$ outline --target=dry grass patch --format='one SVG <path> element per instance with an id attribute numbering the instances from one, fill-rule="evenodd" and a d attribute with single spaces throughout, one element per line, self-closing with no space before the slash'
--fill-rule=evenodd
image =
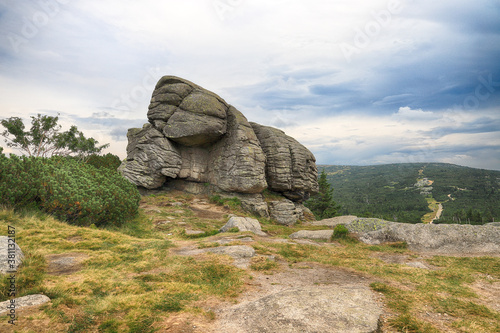
<path id="1" fill-rule="evenodd" d="M 27 327 L 37 327 L 37 332 L 51 331 L 49 327 L 43 328 L 44 323 L 63 332 L 152 332 L 156 330 L 154 323 L 165 320 L 174 313 L 183 312 L 204 313 L 196 304 L 204 299 L 215 297 L 221 300 L 237 296 L 242 288 L 247 275 L 241 270 L 230 265 L 226 258 L 215 256 L 207 256 L 197 259 L 169 255 L 169 250 L 175 245 L 160 232 L 155 232 L 147 225 L 148 217 L 144 215 L 121 229 L 100 229 L 71 226 L 46 216 L 40 217 L 36 214 L 21 216 L 10 211 L 0 211 L 0 228 L 7 230 L 7 225 L 15 225 L 17 233 L 17 241 L 27 257 L 18 273 L 18 296 L 36 293 L 46 294 L 52 300 L 48 305 L 42 306 L 38 316 L 19 317 L 19 322 L 28 323 L 19 332 L 28 332 Z M 68 271 L 66 275 L 47 275 L 47 257 L 51 261 L 70 256 L 79 253 L 82 260 L 78 260 L 79 271 Z M 0 318 L 0 330 L 5 329 L 6 316 Z M 145 231 L 138 237 L 134 236 L 141 231 Z M 7 299 L 5 294 L 2 300 Z"/>
<path id="2" fill-rule="evenodd" d="M 139 216 L 122 227 L 101 229 L 72 226 L 58 221 L 44 214 L 26 211 L 18 213 L 0 208 L 0 230 L 7 230 L 8 225 L 16 226 L 17 240 L 27 258 L 18 273 L 18 296 L 42 292 L 53 300 L 34 312 L 19 312 L 18 332 L 184 332 L 195 331 L 193 326 L 208 327 L 215 317 L 214 310 L 223 302 L 236 300 L 250 280 L 250 273 L 232 266 L 232 258 L 211 254 L 204 254 L 193 257 L 176 256 L 173 250 L 174 246 L 200 248 L 218 246 L 227 238 L 229 245 L 243 244 L 252 246 L 259 255 L 253 259 L 250 268 L 253 276 L 279 277 L 284 271 L 302 267 L 321 268 L 327 282 L 331 279 L 328 270 L 342 270 L 363 278 L 384 300 L 387 309 L 385 326 L 389 331 L 410 332 L 500 332 L 500 315 L 494 299 L 499 293 L 490 292 L 500 281 L 500 258 L 488 257 L 471 257 L 463 258 L 439 256 L 420 257 L 401 243 L 371 246 L 358 242 L 353 238 L 340 239 L 333 243 L 296 244 L 287 239 L 290 234 L 299 230 L 321 230 L 325 227 L 298 225 L 291 227 L 276 225 L 265 219 L 259 219 L 264 229 L 273 238 L 265 238 L 243 233 L 212 235 L 227 222 L 227 216 L 200 219 L 190 207 L 226 209 L 204 198 L 199 199 L 174 193 L 143 197 Z M 78 270 L 59 275 L 48 274 L 52 260 L 78 254 L 82 256 L 78 261 Z M 409 267 L 406 262 L 420 260 L 433 269 Z M 190 238 L 185 233 L 185 229 L 205 231 L 199 238 Z M 0 318 L 0 332 L 8 329 L 6 317 Z M 288 264 L 279 266 L 271 257 Z M 165 224 L 154 223 L 163 220 Z"/>

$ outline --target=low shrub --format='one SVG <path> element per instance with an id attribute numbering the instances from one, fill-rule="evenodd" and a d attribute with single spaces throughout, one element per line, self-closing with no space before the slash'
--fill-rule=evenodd
<path id="1" fill-rule="evenodd" d="M 71 158 L 59 157 L 45 158 L 23 157 L 12 156 L 9 158 L 0 154 L 0 204 L 16 208 L 23 208 L 27 206 L 34 206 L 60 219 L 76 225 L 87 226 L 93 224 L 97 226 L 110 225 L 120 225 L 137 214 L 140 197 L 136 187 L 118 173 L 108 168 L 97 168 L 89 164 L 83 163 Z"/>
<path id="2" fill-rule="evenodd" d="M 334 231 L 332 235 L 332 239 L 334 239 L 347 238 L 349 234 L 349 231 L 346 226 L 342 224 L 339 224 L 334 227 Z"/>
<path id="3" fill-rule="evenodd" d="M 118 167 L 121 165 L 121 161 L 119 157 L 110 153 L 109 153 L 105 155 L 100 155 L 94 154 L 88 157 L 86 161 L 86 163 L 91 165 L 99 169 L 103 168 L 108 169 L 113 171 L 117 171 Z"/>

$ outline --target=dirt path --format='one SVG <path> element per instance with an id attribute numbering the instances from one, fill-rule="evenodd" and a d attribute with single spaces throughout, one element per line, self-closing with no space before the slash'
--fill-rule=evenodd
<path id="1" fill-rule="evenodd" d="M 439 203 L 438 209 L 436 215 L 432 220 L 431 223 L 433 223 L 433 221 L 437 220 L 441 217 L 443 210 L 443 208 L 442 203 Z"/>

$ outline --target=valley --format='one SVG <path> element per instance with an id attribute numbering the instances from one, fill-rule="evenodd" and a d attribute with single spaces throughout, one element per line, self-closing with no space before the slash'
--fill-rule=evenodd
<path id="1" fill-rule="evenodd" d="M 334 187 L 334 200 L 341 205 L 340 214 L 382 218 L 393 221 L 411 223 L 441 223 L 482 224 L 500 220 L 500 171 L 477 169 L 442 163 L 407 163 L 370 166 L 334 166 L 322 165 L 318 166 L 319 170 L 325 170 L 329 183 Z"/>

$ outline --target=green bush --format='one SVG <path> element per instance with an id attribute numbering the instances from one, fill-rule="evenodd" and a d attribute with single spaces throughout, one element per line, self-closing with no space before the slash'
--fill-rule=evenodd
<path id="1" fill-rule="evenodd" d="M 91 165 L 99 169 L 104 168 L 116 171 L 121 164 L 121 161 L 119 157 L 110 153 L 109 153 L 105 155 L 100 155 L 94 154 L 90 156 L 89 157 L 86 161 L 86 163 Z"/>
<path id="2" fill-rule="evenodd" d="M 334 227 L 334 231 L 332 235 L 332 239 L 347 238 L 349 234 L 349 231 L 346 226 L 342 224 L 339 224 Z"/>
<path id="3" fill-rule="evenodd" d="M 60 219 L 76 225 L 89 226 L 93 223 L 97 226 L 108 225 L 120 225 L 137 214 L 140 196 L 135 186 L 121 176 L 118 172 L 105 168 L 99 169 L 89 164 L 83 163 L 71 158 L 58 157 L 46 158 L 34 158 L 11 156 L 10 159 L 0 154 L 0 204 L 18 208 L 33 205 L 48 213 Z"/>
<path id="4" fill-rule="evenodd" d="M 0 204 L 16 208 L 17 207 L 23 207 L 37 204 L 38 190 L 39 186 L 38 177 L 42 172 L 40 163 L 36 163 L 34 158 L 18 157 L 14 155 L 8 158 L 0 152 Z"/>

